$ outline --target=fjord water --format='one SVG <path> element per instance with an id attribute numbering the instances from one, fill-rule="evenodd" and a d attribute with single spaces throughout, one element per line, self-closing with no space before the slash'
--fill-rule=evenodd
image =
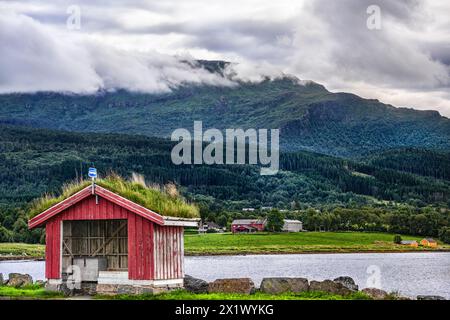
<path id="1" fill-rule="evenodd" d="M 361 289 L 368 287 L 374 270 L 379 270 L 381 288 L 389 292 L 398 292 L 404 295 L 414 297 L 418 295 L 440 295 L 450 299 L 450 252 L 437 253 L 373 253 L 339 254 L 311 254 L 289 255 L 259 255 L 237 256 L 191 257 L 186 259 L 186 267 L 187 273 L 195 277 L 202 278 L 209 281 L 219 277 L 229 278 L 234 277 L 251 277 L 257 286 L 259 285 L 263 277 L 304 277 L 310 280 L 319 280 L 332 279 L 342 276 L 351 276 Z"/>
<path id="2" fill-rule="evenodd" d="M 212 281 L 218 278 L 251 277 L 258 287 L 263 277 L 303 277 L 313 280 L 333 279 L 339 276 L 351 276 L 361 288 L 367 287 L 367 282 L 373 274 L 367 271 L 380 270 L 379 279 L 381 288 L 389 292 L 396 291 L 404 295 L 414 297 L 418 295 L 440 295 L 450 299 L 450 252 L 436 252 L 434 253 L 376 253 L 354 254 L 312 254 L 290 255 L 257 255 L 235 256 L 211 256 L 185 257 L 186 273 L 192 276 Z M 44 279 L 44 261 L 5 261 L 0 263 L 0 273 L 6 275 L 11 272 L 29 273 L 36 279 Z"/>

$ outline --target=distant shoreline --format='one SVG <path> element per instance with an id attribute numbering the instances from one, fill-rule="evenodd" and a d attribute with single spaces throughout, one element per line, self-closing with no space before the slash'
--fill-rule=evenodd
<path id="1" fill-rule="evenodd" d="M 410 250 L 406 249 L 404 250 L 389 250 L 391 251 L 383 250 L 376 250 L 346 251 L 309 251 L 287 252 L 247 252 L 225 253 L 204 253 L 200 254 L 190 253 L 185 253 L 185 256 L 197 257 L 204 256 L 236 256 L 259 255 L 295 255 L 318 254 L 360 254 L 383 253 L 388 253 L 386 254 L 395 253 L 433 253 L 440 252 L 444 253 L 446 252 L 450 252 L 450 249 L 434 249 L 426 250 L 428 249 L 418 250 Z"/>
<path id="2" fill-rule="evenodd" d="M 33 261 L 45 261 L 45 257 L 39 257 L 21 256 L 0 256 L 0 262 L 11 261 L 19 261 L 23 260 L 24 261 L 28 260 Z"/>
<path id="3" fill-rule="evenodd" d="M 394 234 L 361 232 L 310 232 L 306 233 L 281 233 L 277 234 L 267 233 L 240 235 L 234 235 L 230 233 L 219 234 L 185 235 L 185 244 L 184 255 L 189 256 L 230 256 L 253 255 L 314 254 L 391 253 L 424 252 L 450 252 L 450 245 L 438 242 L 438 248 L 424 247 L 412 247 L 393 243 Z M 7 243 L 0 243 L 0 261 L 15 260 L 43 260 L 45 256 L 45 246 L 41 244 Z M 405 239 L 420 242 L 421 237 L 413 236 L 404 236 Z"/>

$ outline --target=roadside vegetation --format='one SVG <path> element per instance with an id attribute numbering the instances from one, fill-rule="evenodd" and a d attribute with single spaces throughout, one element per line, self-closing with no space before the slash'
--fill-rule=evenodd
<path id="1" fill-rule="evenodd" d="M 22 298 L 27 299 L 43 299 L 60 298 L 64 297 L 62 293 L 52 291 L 48 291 L 41 285 L 34 284 L 18 288 L 6 286 L 0 286 L 0 297 L 18 298 L 18 299 Z"/>
<path id="2" fill-rule="evenodd" d="M 199 210 L 195 205 L 187 203 L 184 199 L 180 197 L 175 185 L 173 184 L 168 184 L 163 187 L 159 186 L 147 186 L 144 178 L 140 175 L 134 174 L 131 180 L 127 180 L 116 174 L 112 173 L 104 178 L 96 180 L 96 184 L 118 194 L 123 197 L 154 211 L 167 216 L 190 218 L 195 218 L 199 217 Z M 56 196 L 47 194 L 33 202 L 30 211 L 30 218 L 46 210 L 56 204 L 73 195 L 91 184 L 90 181 L 81 180 L 72 182 L 64 185 L 59 196 Z"/>
<path id="3" fill-rule="evenodd" d="M 243 294 L 221 293 L 212 293 L 196 294 L 181 290 L 177 290 L 171 292 L 154 295 L 150 294 L 136 295 L 127 295 L 105 296 L 100 295 L 96 296 L 97 299 L 130 300 L 372 300 L 372 298 L 361 292 L 356 292 L 350 295 L 344 296 L 320 292 L 287 293 L 275 295 L 267 294 L 259 292 L 249 295 Z"/>
<path id="4" fill-rule="evenodd" d="M 321 292 L 283 293 L 285 294 L 272 295 L 259 292 L 250 295 L 244 294 L 222 293 L 212 293 L 196 294 L 188 292 L 184 290 L 177 290 L 166 293 L 156 294 L 127 295 L 125 294 L 111 296 L 109 295 L 96 295 L 94 298 L 98 300 L 372 300 L 372 298 L 361 292 L 356 292 L 345 296 Z M 65 297 L 62 293 L 50 291 L 46 291 L 42 286 L 33 284 L 25 287 L 19 288 L 4 286 L 0 286 L 0 297 L 7 297 L 13 299 L 64 299 Z"/>

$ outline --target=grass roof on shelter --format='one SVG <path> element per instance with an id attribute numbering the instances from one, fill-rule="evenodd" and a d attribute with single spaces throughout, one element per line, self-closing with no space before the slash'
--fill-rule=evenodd
<path id="1" fill-rule="evenodd" d="M 183 218 L 199 218 L 199 210 L 197 206 L 189 203 L 179 195 L 175 185 L 169 184 L 162 187 L 156 186 L 147 186 L 143 177 L 139 175 L 134 174 L 132 179 L 128 180 L 116 174 L 111 174 L 104 178 L 96 180 L 96 184 L 146 208 L 156 212 L 164 216 L 169 216 Z M 83 180 L 68 183 L 63 186 L 60 195 L 51 195 L 47 194 L 40 198 L 32 202 L 29 212 L 29 217 L 31 218 L 48 209 L 54 205 L 66 199 L 90 185 L 91 181 Z"/>

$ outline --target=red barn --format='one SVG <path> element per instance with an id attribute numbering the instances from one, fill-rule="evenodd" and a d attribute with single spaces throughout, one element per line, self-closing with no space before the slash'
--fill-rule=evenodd
<path id="1" fill-rule="evenodd" d="M 267 221 L 263 220 L 251 219 L 237 219 L 239 220 L 235 220 L 232 222 L 231 229 L 232 233 L 246 233 L 259 232 L 264 231 L 265 226 Z"/>
<path id="2" fill-rule="evenodd" d="M 163 216 L 99 186 L 87 187 L 36 216 L 29 221 L 29 228 L 46 227 L 46 275 L 49 289 L 58 290 L 70 280 L 70 283 L 95 285 L 98 292 L 107 293 L 128 292 L 151 292 L 158 288 L 183 287 L 184 269 L 184 252 L 183 231 L 185 226 L 197 226 L 197 219 L 186 219 Z"/>

